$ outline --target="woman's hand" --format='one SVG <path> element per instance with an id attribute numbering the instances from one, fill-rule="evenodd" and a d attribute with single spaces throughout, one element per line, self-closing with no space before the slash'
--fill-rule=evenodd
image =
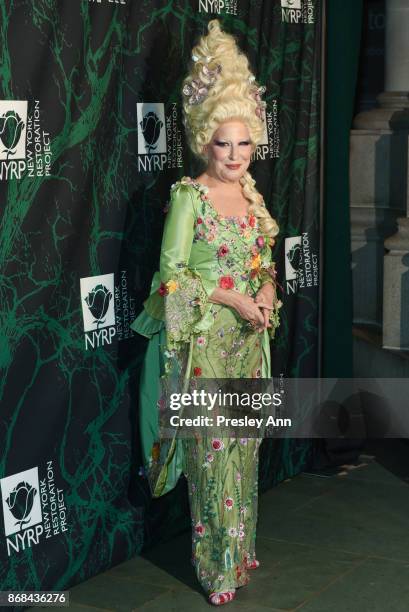
<path id="1" fill-rule="evenodd" d="M 270 313 L 273 308 L 274 304 L 277 300 L 276 289 L 271 282 L 266 283 L 260 288 L 255 297 L 255 302 L 259 305 L 263 304 L 262 310 L 264 327 L 265 328 L 271 327 L 271 324 L 269 320 Z M 265 303 L 268 306 L 264 306 Z"/>
<path id="2" fill-rule="evenodd" d="M 231 307 L 236 310 L 240 317 L 248 321 L 260 332 L 264 330 L 265 326 L 265 319 L 263 313 L 263 309 L 269 309 L 269 303 L 262 301 L 261 298 L 257 302 L 253 298 L 246 294 L 242 294 L 237 291 L 216 288 L 211 295 L 210 300 L 215 303 L 223 304 Z"/>
<path id="3" fill-rule="evenodd" d="M 264 309 L 268 308 L 268 303 L 260 300 L 256 303 L 255 299 L 246 294 L 237 293 L 236 299 L 233 304 L 234 309 L 237 311 L 240 317 L 248 321 L 259 331 L 262 332 L 265 326 L 265 321 L 263 313 Z"/>

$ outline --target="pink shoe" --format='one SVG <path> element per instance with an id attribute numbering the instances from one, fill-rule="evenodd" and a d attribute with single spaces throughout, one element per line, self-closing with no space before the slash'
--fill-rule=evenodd
<path id="1" fill-rule="evenodd" d="M 209 597 L 209 601 L 212 605 L 216 605 L 217 606 L 225 604 L 231 601 L 235 598 L 235 590 L 232 591 L 216 592 L 210 594 Z"/>

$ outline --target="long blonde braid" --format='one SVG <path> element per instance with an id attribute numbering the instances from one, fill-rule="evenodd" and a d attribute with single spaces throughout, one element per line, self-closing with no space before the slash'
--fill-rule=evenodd
<path id="1" fill-rule="evenodd" d="M 264 203 L 264 200 L 262 196 L 257 190 L 255 186 L 255 181 L 249 172 L 247 171 L 239 181 L 243 189 L 243 195 L 250 201 L 249 212 L 257 218 L 262 233 L 273 238 L 279 233 L 279 228 L 277 223 L 274 218 L 272 218 Z"/>

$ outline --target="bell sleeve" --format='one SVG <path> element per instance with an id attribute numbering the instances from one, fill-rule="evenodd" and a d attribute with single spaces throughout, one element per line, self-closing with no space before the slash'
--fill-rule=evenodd
<path id="1" fill-rule="evenodd" d="M 189 185 L 177 184 L 172 190 L 169 209 L 166 217 L 163 234 L 160 259 L 160 279 L 161 283 L 158 292 L 164 301 L 164 309 L 166 326 L 168 350 L 179 349 L 184 342 L 189 342 L 192 334 L 207 329 L 212 323 L 209 298 L 215 287 L 215 283 L 207 279 L 203 279 L 200 273 L 188 267 L 191 249 L 193 243 L 195 220 L 194 200 Z"/>
<path id="2" fill-rule="evenodd" d="M 260 287 L 267 283 L 272 283 L 272 284 L 277 292 L 276 269 L 275 262 L 272 261 L 272 250 L 269 242 L 269 238 L 265 236 L 265 243 L 261 251 L 261 263 L 259 279 L 260 277 Z M 269 319 L 271 326 L 268 330 L 271 340 L 275 337 L 276 330 L 280 324 L 280 315 L 279 311 L 282 306 L 282 301 L 278 299 L 274 302 L 274 306 L 271 311 Z"/>

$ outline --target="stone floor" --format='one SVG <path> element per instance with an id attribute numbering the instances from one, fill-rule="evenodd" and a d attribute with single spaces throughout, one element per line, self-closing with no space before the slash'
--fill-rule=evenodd
<path id="1" fill-rule="evenodd" d="M 367 464 L 331 474 L 303 473 L 278 485 L 260 497 L 257 551 L 262 566 L 253 572 L 251 583 L 237 592 L 237 599 L 222 609 L 259 612 L 270 610 L 313 612 L 407 612 L 409 608 L 409 466 L 406 452 L 405 461 L 396 454 L 385 459 L 363 455 L 359 459 Z M 189 561 L 190 545 L 189 534 L 185 533 L 169 542 L 158 546 L 141 557 L 134 558 L 70 590 L 70 610 L 74 612 L 90 612 L 98 610 L 162 612 L 207 611 L 211 609 L 199 588 Z"/>

